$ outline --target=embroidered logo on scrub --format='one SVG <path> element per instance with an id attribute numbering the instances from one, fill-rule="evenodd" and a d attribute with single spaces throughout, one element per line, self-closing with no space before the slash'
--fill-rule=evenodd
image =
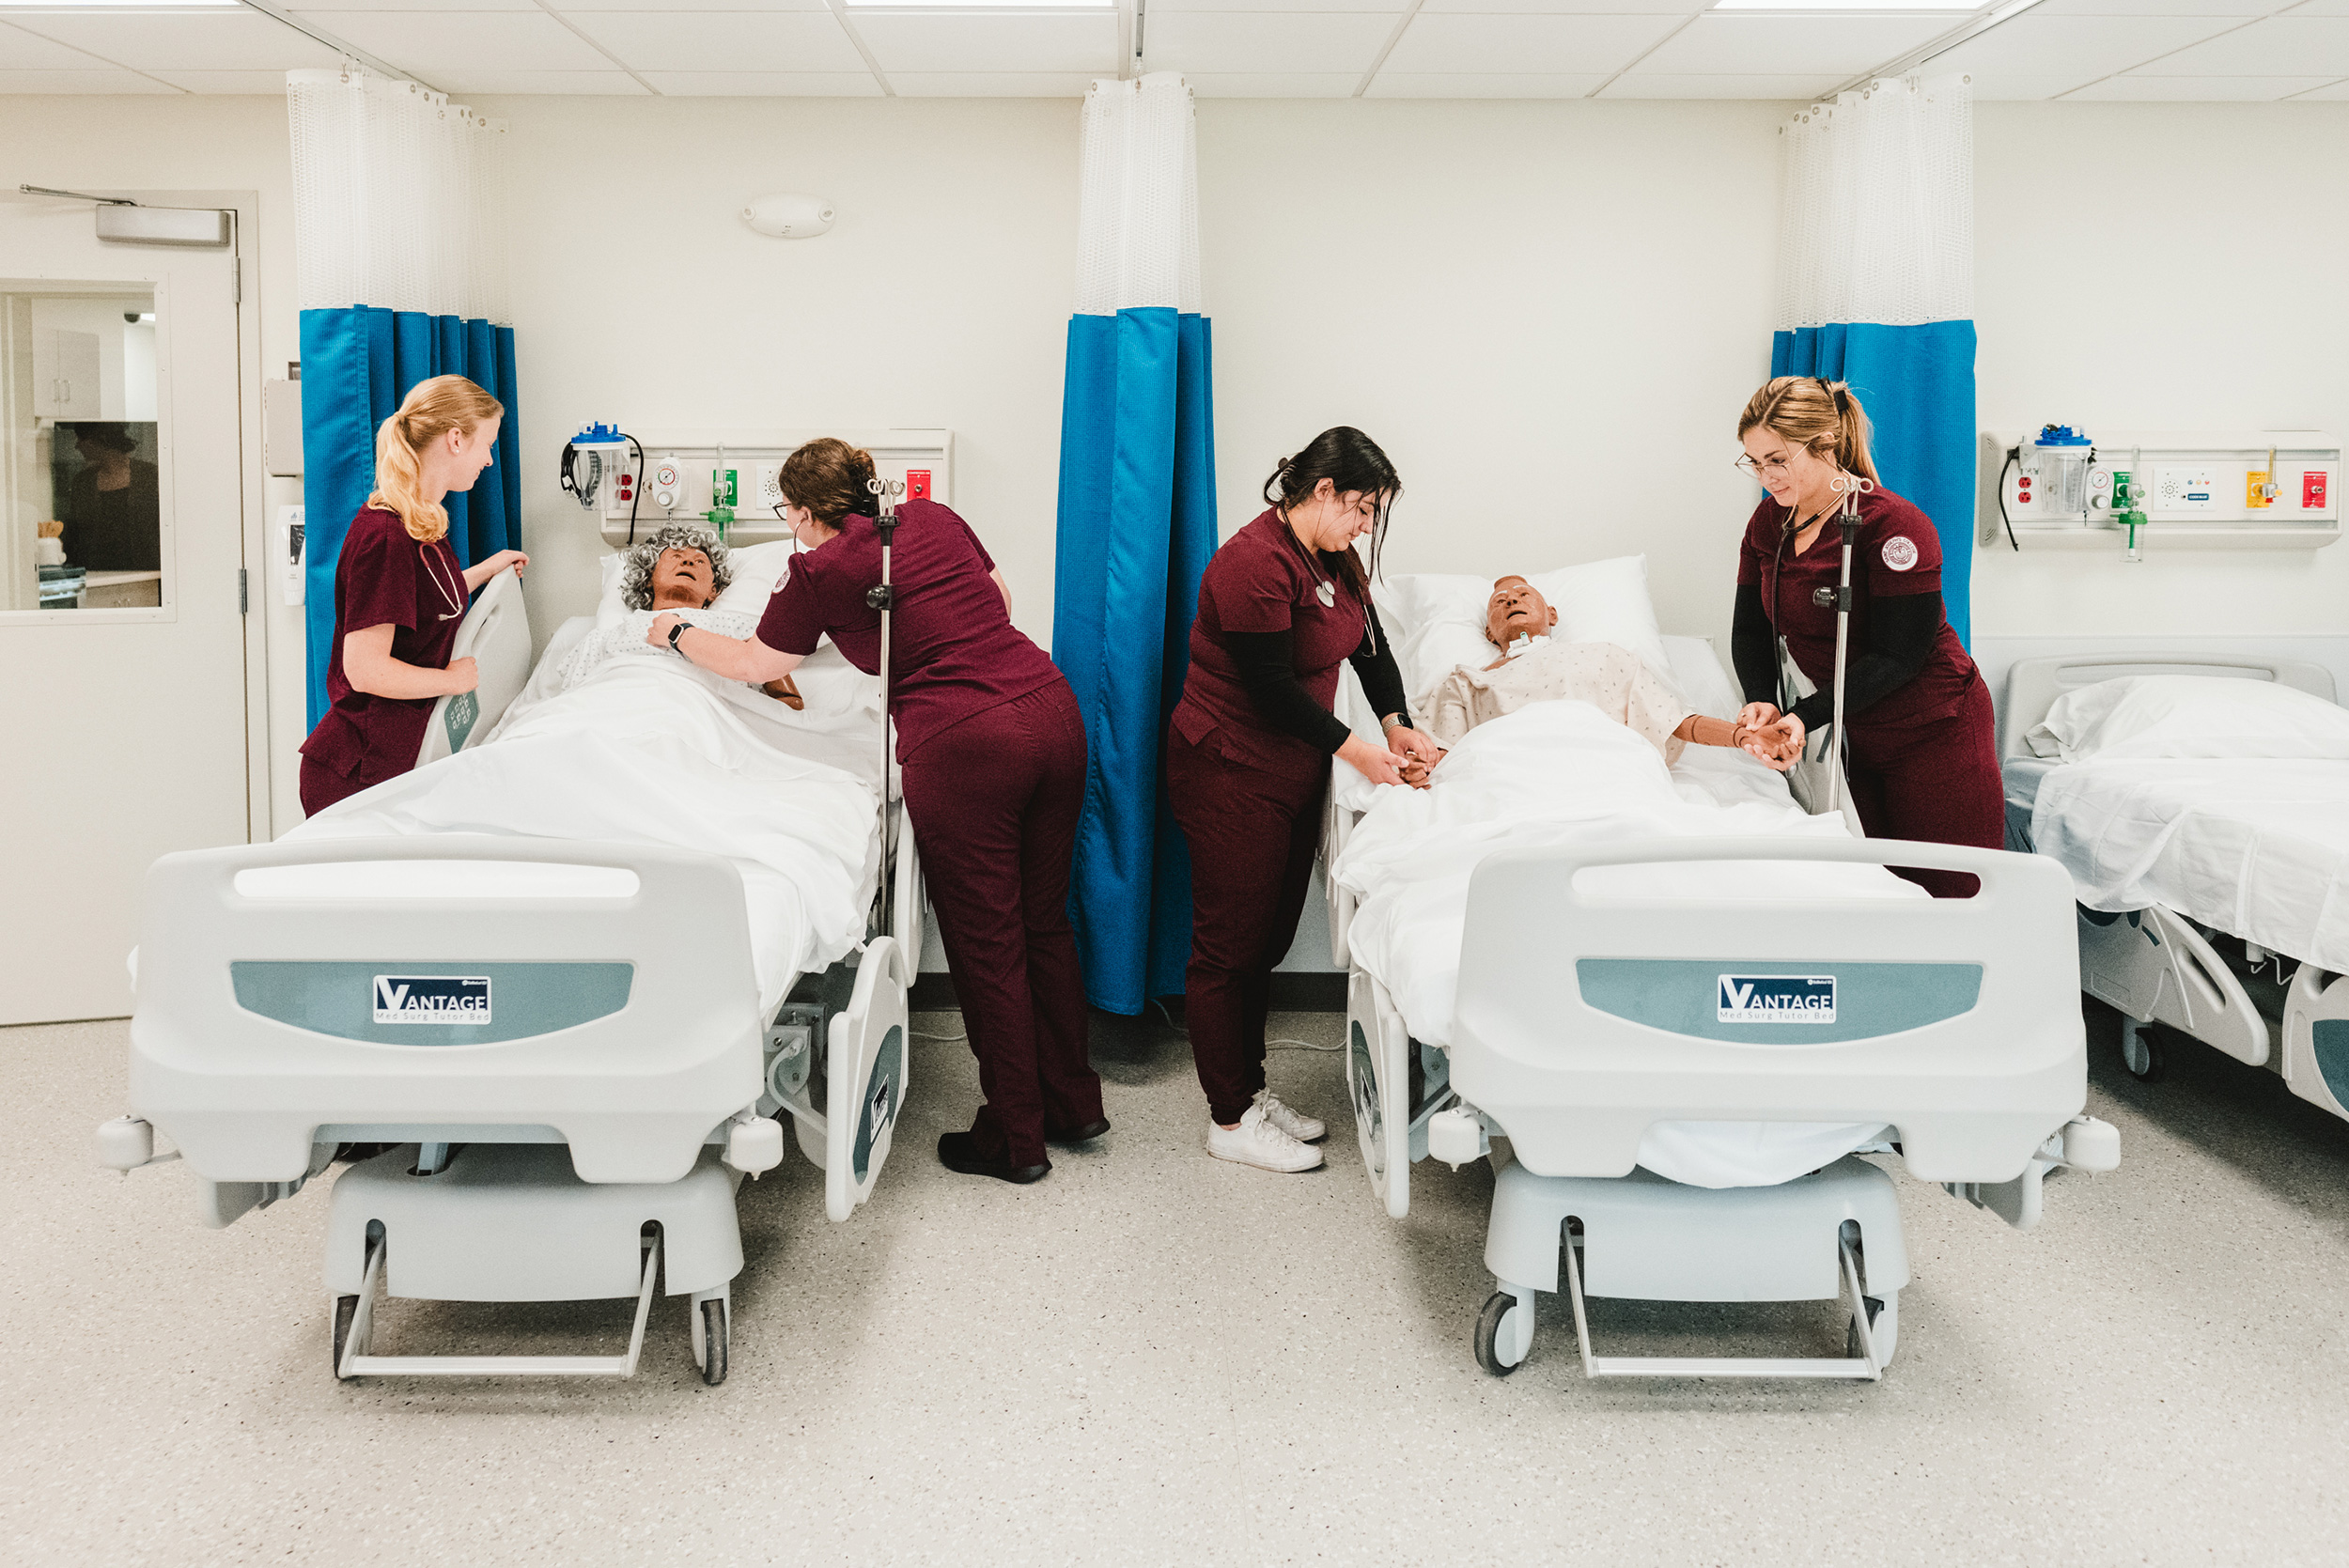
<path id="1" fill-rule="evenodd" d="M 414 1024 L 476 1026 L 491 1023 L 490 979 L 484 977 L 376 975 L 373 979 L 373 1021 L 378 1024 Z"/>
<path id="2" fill-rule="evenodd" d="M 1720 1023 L 1832 1025 L 1836 1020 L 1836 977 L 1766 976 L 1722 974 L 1718 977 L 1717 1019 Z"/>
<path id="3" fill-rule="evenodd" d="M 1885 565 L 1893 571 L 1904 572 L 1910 570 L 1918 564 L 1919 552 L 1916 543 L 1908 536 L 1895 536 L 1886 541 L 1882 548 L 1881 555 Z"/>

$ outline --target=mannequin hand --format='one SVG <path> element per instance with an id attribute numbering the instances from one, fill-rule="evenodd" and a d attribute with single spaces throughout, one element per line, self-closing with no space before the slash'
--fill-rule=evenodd
<path id="1" fill-rule="evenodd" d="M 1375 784 L 1404 784 L 1406 781 L 1401 771 L 1407 759 L 1388 750 L 1373 746 L 1357 736 L 1350 736 L 1335 754 L 1355 768 Z"/>
<path id="2" fill-rule="evenodd" d="M 1433 759 L 1424 761 L 1415 758 L 1408 761 L 1400 770 L 1403 782 L 1414 788 L 1424 789 L 1430 786 L 1432 772 L 1446 753 L 1439 749 Z"/>
<path id="3" fill-rule="evenodd" d="M 667 646 L 670 629 L 681 620 L 681 616 L 672 611 L 655 616 L 649 627 L 646 638 L 647 644 L 662 647 Z"/>
<path id="4" fill-rule="evenodd" d="M 777 699 L 795 711 L 804 711 L 804 699 L 790 675 L 786 675 L 765 684 L 759 689 L 767 694 Z"/>
<path id="5" fill-rule="evenodd" d="M 478 685 L 477 664 L 474 658 L 469 656 L 452 660 L 445 669 L 448 683 L 444 694 L 451 695 L 473 691 Z"/>
<path id="6" fill-rule="evenodd" d="M 1739 713 L 1735 722 L 1740 729 L 1758 728 L 1775 723 L 1781 718 L 1781 710 L 1774 705 L 1765 702 L 1754 702 L 1747 705 Z"/>
<path id="7" fill-rule="evenodd" d="M 1791 714 L 1780 714 L 1773 722 L 1757 726 L 1739 726 L 1738 745 L 1775 769 L 1784 771 L 1801 760 L 1806 737 L 1802 721 Z"/>

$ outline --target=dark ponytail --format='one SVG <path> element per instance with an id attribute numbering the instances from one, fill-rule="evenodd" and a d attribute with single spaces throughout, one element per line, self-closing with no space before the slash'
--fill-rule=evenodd
<path id="1" fill-rule="evenodd" d="M 1357 595 L 1367 597 L 1369 576 L 1375 576 L 1393 502 L 1402 488 L 1393 466 L 1382 449 L 1361 430 L 1350 427 L 1336 427 L 1323 431 L 1296 455 L 1283 458 L 1263 487 L 1263 498 L 1283 515 L 1311 497 L 1323 479 L 1330 480 L 1336 495 L 1363 494 L 1377 497 L 1377 520 L 1372 530 L 1371 565 L 1366 575 L 1354 550 L 1343 551 L 1342 567 Z"/>

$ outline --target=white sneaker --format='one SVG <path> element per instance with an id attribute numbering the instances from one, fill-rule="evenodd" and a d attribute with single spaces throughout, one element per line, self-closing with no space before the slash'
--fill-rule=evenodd
<path id="1" fill-rule="evenodd" d="M 1226 1129 L 1210 1119 L 1206 1141 L 1207 1152 L 1215 1157 L 1281 1172 L 1296 1172 L 1318 1168 L 1323 1162 L 1323 1152 L 1298 1140 L 1267 1117 L 1261 1105 L 1250 1107 L 1235 1128 Z"/>
<path id="2" fill-rule="evenodd" d="M 1268 1090 L 1259 1092 L 1255 1103 L 1263 1111 L 1265 1119 L 1300 1142 L 1312 1143 L 1320 1141 L 1327 1133 L 1327 1126 L 1321 1120 L 1308 1116 L 1287 1106 Z"/>

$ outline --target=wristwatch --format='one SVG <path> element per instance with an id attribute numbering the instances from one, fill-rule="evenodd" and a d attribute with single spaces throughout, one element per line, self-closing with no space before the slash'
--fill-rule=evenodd
<path id="1" fill-rule="evenodd" d="M 683 632 L 690 628 L 689 624 L 680 620 L 672 626 L 666 640 L 673 651 L 677 651 L 682 656 L 679 641 Z"/>

